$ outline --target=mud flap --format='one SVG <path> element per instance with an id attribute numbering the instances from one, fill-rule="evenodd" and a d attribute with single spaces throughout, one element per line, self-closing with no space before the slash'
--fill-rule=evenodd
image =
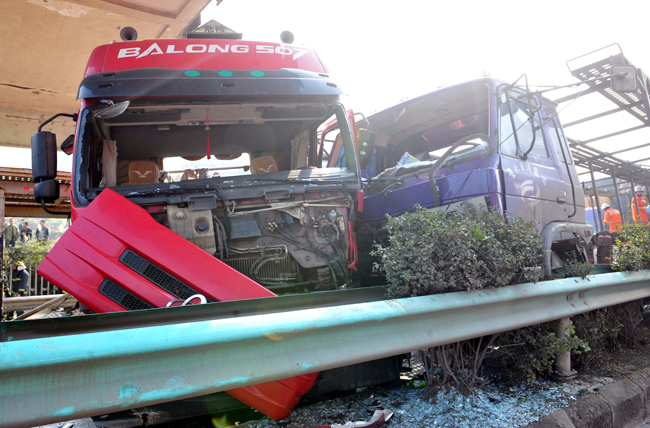
<path id="1" fill-rule="evenodd" d="M 276 296 L 272 292 L 158 223 L 145 210 L 110 189 L 105 189 L 87 208 L 79 210 L 79 215 L 42 262 L 37 271 L 41 276 L 74 296 L 84 305 L 98 313 L 165 307 L 170 300 L 187 298 L 194 294 L 202 294 L 210 301 L 227 301 Z M 319 373 L 315 373 L 228 391 L 232 396 L 275 420 L 287 418 L 304 393 L 311 388 Z"/>

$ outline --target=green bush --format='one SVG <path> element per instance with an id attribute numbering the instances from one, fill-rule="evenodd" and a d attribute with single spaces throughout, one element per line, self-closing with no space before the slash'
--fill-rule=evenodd
<path id="1" fill-rule="evenodd" d="M 646 226 L 633 224 L 625 224 L 620 230 L 613 247 L 613 253 L 614 259 L 612 265 L 612 269 L 616 271 L 633 271 L 650 268 L 650 228 Z"/>
<path id="2" fill-rule="evenodd" d="M 5 247 L 4 259 L 0 261 L 0 293 L 4 289 L 8 287 L 9 272 L 15 263 L 22 260 L 26 266 L 32 266 L 35 271 L 50 250 L 54 246 L 55 242 L 51 241 L 46 241 L 30 240 L 24 245 L 18 245 L 13 248 Z"/>
<path id="3" fill-rule="evenodd" d="M 572 355 L 572 367 L 583 370 L 600 360 L 604 353 L 609 350 L 614 350 L 620 348 L 618 337 L 622 327 L 619 311 L 611 307 L 607 307 L 572 317 L 572 321 L 575 326 L 576 335 L 588 344 L 590 351 Z"/>
<path id="4" fill-rule="evenodd" d="M 583 261 L 574 254 L 572 254 L 564 260 L 565 277 L 569 278 L 572 277 L 579 277 L 585 279 L 591 272 L 594 266 L 593 264 L 587 261 Z"/>
<path id="5" fill-rule="evenodd" d="M 503 333 L 497 338 L 495 345 L 504 365 L 508 369 L 512 376 L 524 378 L 529 382 L 535 382 L 538 377 L 545 377 L 552 374 L 554 366 L 556 355 L 569 352 L 577 355 L 590 350 L 588 343 L 577 336 L 575 330 L 575 326 L 571 322 L 567 327 L 566 336 L 559 337 L 555 334 L 557 321 L 531 326 Z"/>
<path id="6" fill-rule="evenodd" d="M 372 255 L 380 259 L 375 265 L 386 277 L 391 297 L 401 297 L 425 295 L 454 291 L 500 287 L 521 282 L 536 282 L 543 275 L 537 265 L 544 246 L 533 224 L 512 216 L 505 218 L 498 212 L 477 209 L 468 204 L 462 204 L 462 212 L 428 211 L 419 207 L 411 213 L 388 219 L 388 246 L 376 245 Z"/>

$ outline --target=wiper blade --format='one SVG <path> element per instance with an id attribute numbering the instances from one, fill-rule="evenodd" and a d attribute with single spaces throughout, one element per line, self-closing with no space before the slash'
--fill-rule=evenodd
<path id="1" fill-rule="evenodd" d="M 252 181 L 275 182 L 297 183 L 314 184 L 320 185 L 321 184 L 341 184 L 345 182 L 345 180 L 334 180 L 312 179 L 307 179 L 293 178 L 290 177 L 286 178 L 255 178 L 250 180 Z"/>

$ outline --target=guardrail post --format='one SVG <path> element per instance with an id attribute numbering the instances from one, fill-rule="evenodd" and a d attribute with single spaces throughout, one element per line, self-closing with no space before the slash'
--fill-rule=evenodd
<path id="1" fill-rule="evenodd" d="M 577 378 L 577 371 L 571 369 L 571 358 L 570 351 L 563 353 L 559 353 L 556 355 L 555 366 L 555 370 L 552 376 L 553 379 L 560 382 L 567 382 Z M 556 334 L 557 338 L 569 335 L 568 328 L 570 324 L 570 317 L 559 319 L 556 328 Z"/>

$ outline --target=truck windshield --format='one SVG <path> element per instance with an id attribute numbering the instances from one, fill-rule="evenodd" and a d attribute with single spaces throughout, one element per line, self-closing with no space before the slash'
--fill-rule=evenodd
<path id="1" fill-rule="evenodd" d="M 532 113 L 532 127 L 530 116 L 531 108 L 527 103 L 520 92 L 511 90 L 507 96 L 503 92 L 501 98 L 502 104 L 500 115 L 501 153 L 508 156 L 515 157 L 530 150 L 533 142 L 533 146 L 529 154 L 533 156 L 548 158 L 549 154 L 546 146 L 544 140 L 539 112 Z M 533 131 L 535 135 L 534 143 L 533 141 Z"/>
<path id="2" fill-rule="evenodd" d="M 214 179 L 218 182 L 235 177 L 280 181 L 299 178 L 312 179 L 312 170 L 320 169 L 316 162 L 317 141 L 316 136 L 318 127 L 335 117 L 344 117 L 343 107 L 338 104 L 312 103 L 250 102 L 252 103 L 176 104 L 131 103 L 126 111 L 117 117 L 106 119 L 96 117 L 91 107 L 86 112 L 78 140 L 82 146 L 77 148 L 79 188 L 94 189 L 114 186 L 119 192 L 121 186 L 189 182 L 193 180 Z M 352 167 L 337 168 L 341 174 L 320 174 L 319 180 L 336 179 L 355 179 L 357 171 Z M 351 135 L 346 121 L 341 121 L 343 133 Z M 345 138 L 345 143 L 351 145 L 351 138 Z"/>
<path id="3" fill-rule="evenodd" d="M 489 94 L 488 87 L 482 83 L 463 86 L 447 88 L 405 103 L 399 108 L 380 113 L 369 118 L 370 130 L 377 134 L 375 150 L 377 154 L 375 162 L 380 172 L 385 170 L 385 174 L 399 173 L 403 166 L 410 168 L 431 164 L 447 153 L 456 142 L 466 139 L 466 142 L 456 147 L 450 155 L 464 155 L 451 157 L 448 166 L 452 166 L 455 158 L 459 163 L 473 158 L 473 152 L 478 156 L 484 156 L 489 144 Z M 471 138 L 475 133 L 477 138 Z"/>

